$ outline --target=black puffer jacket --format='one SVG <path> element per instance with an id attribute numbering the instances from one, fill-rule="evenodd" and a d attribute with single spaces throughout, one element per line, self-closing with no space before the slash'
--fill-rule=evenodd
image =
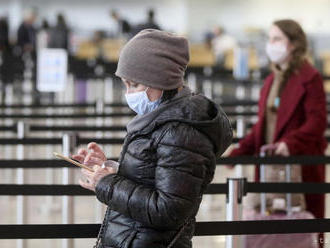
<path id="1" fill-rule="evenodd" d="M 204 96 L 192 94 L 189 89 L 185 87 L 172 99 L 163 103 L 154 111 L 142 116 L 138 116 L 130 122 L 119 162 L 120 166 L 117 175 L 109 175 L 101 179 L 96 188 L 96 195 L 99 200 L 109 206 L 106 216 L 105 229 L 102 236 L 102 243 L 105 248 L 166 248 L 186 221 L 190 221 L 173 247 L 178 248 L 192 247 L 191 241 L 194 231 L 194 222 L 201 200 L 203 192 L 213 178 L 216 162 L 216 156 L 220 156 L 230 144 L 232 139 L 232 131 L 228 119 L 220 108 Z"/>

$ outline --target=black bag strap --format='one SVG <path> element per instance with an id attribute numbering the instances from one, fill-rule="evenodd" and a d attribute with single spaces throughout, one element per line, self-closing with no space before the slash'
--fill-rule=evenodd
<path id="1" fill-rule="evenodd" d="M 188 217 L 188 219 L 179 230 L 170 243 L 167 247 L 168 248 L 172 248 L 173 246 L 180 237 L 185 228 L 192 222 L 192 219 L 189 219 Z"/>
<path id="2" fill-rule="evenodd" d="M 99 248 L 103 247 L 101 245 L 101 239 L 105 229 L 107 222 L 107 217 L 110 210 L 110 208 L 108 207 L 105 214 L 102 225 L 101 225 L 97 238 L 95 245 L 94 244 L 93 248 Z"/>

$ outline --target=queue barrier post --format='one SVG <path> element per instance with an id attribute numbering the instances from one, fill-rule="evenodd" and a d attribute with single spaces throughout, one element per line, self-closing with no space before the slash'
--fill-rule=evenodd
<path id="1" fill-rule="evenodd" d="M 97 114 L 101 114 L 104 113 L 105 108 L 105 104 L 103 100 L 104 99 L 98 99 L 96 102 L 96 106 L 95 110 Z"/>
<path id="2" fill-rule="evenodd" d="M 227 178 L 227 183 L 228 189 L 226 201 L 226 220 L 229 221 L 237 221 L 242 219 L 242 203 L 243 197 L 246 193 L 246 178 Z M 244 242 L 241 236 L 228 235 L 230 236 L 226 236 L 226 248 L 243 248 Z"/>
<path id="3" fill-rule="evenodd" d="M 240 139 L 244 137 L 246 128 L 246 124 L 245 120 L 243 116 L 238 116 L 237 121 L 237 133 L 236 137 Z M 239 164 L 235 166 L 235 176 L 239 178 L 242 177 L 244 177 L 246 173 L 245 172 L 245 167 L 244 167 L 240 164 Z"/>
<path id="4" fill-rule="evenodd" d="M 63 196 L 62 201 L 62 223 L 65 224 L 72 224 L 74 220 L 74 206 L 73 197 L 71 196 Z M 70 156 L 74 151 L 77 146 L 77 141 L 78 137 L 76 133 L 69 132 L 64 134 L 62 139 L 62 143 L 63 155 L 66 156 Z M 62 183 L 65 185 L 72 184 L 74 180 L 74 173 L 73 169 L 69 168 L 63 168 L 62 171 Z M 73 239 L 63 239 L 62 242 L 62 248 L 73 248 L 74 244 Z"/>
<path id="5" fill-rule="evenodd" d="M 17 218 L 16 223 L 19 224 L 26 224 L 27 220 L 28 209 L 27 208 L 27 197 L 21 195 L 16 197 L 16 214 Z M 19 121 L 17 124 L 17 138 L 19 139 L 23 139 L 26 137 L 29 130 L 29 127 L 27 123 L 23 121 Z M 23 168 L 18 168 L 17 170 L 16 181 L 17 184 L 22 185 L 26 183 L 26 173 Z M 16 156 L 18 160 L 24 160 L 24 147 L 22 144 L 18 144 L 16 150 Z M 23 248 L 27 247 L 27 241 L 23 239 L 18 239 L 16 243 L 16 247 L 19 248 Z"/>

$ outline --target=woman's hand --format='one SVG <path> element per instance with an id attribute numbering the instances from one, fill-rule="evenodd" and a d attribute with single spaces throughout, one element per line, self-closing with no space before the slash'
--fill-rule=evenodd
<path id="1" fill-rule="evenodd" d="M 275 150 L 275 155 L 279 155 L 284 156 L 286 157 L 290 155 L 289 149 L 286 143 L 284 142 L 275 143 L 277 144 L 277 146 Z"/>
<path id="2" fill-rule="evenodd" d="M 73 159 L 77 160 L 81 163 L 91 167 L 95 165 L 99 165 L 100 166 L 106 161 L 106 157 L 103 150 L 99 145 L 94 142 L 92 142 L 87 145 L 87 149 L 79 149 L 78 154 L 72 156 Z"/>
<path id="3" fill-rule="evenodd" d="M 81 169 L 81 171 L 84 176 L 86 180 L 82 180 L 82 179 L 79 180 L 79 184 L 84 188 L 88 189 L 95 192 L 95 188 L 98 183 L 101 179 L 102 178 L 110 174 L 115 174 L 116 172 L 116 168 L 110 167 L 105 167 L 103 168 L 98 165 L 94 165 L 93 168 L 94 172 L 84 169 Z"/>
<path id="4" fill-rule="evenodd" d="M 260 151 L 266 154 L 271 156 L 274 155 L 285 156 L 289 156 L 290 154 L 287 144 L 284 142 L 280 142 L 278 143 L 272 144 L 268 144 L 261 147 Z"/>

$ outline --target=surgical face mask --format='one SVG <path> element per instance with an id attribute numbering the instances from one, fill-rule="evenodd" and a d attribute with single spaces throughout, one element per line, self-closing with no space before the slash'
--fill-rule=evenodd
<path id="1" fill-rule="evenodd" d="M 271 44 L 272 43 L 267 43 L 266 48 L 266 52 L 269 58 L 273 63 L 280 64 L 284 62 L 288 56 L 289 54 L 288 50 L 285 44 L 281 43 Z"/>
<path id="2" fill-rule="evenodd" d="M 161 100 L 161 96 L 158 100 L 154 101 L 150 101 L 147 94 L 147 90 L 150 88 L 148 88 L 144 91 L 133 93 L 125 94 L 126 100 L 130 108 L 134 111 L 139 115 L 142 115 L 150 112 L 157 108 L 160 104 Z"/>

